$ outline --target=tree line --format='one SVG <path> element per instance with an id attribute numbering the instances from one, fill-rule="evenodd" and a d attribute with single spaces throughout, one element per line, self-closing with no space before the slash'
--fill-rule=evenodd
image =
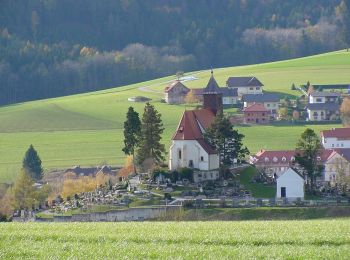
<path id="1" fill-rule="evenodd" d="M 270 0 L 222 0 L 219 5 L 215 0 L 188 1 L 184 0 L 177 1 L 159 0 L 148 1 L 126 0 L 105 0 L 98 2 L 91 0 L 39 0 L 21 1 L 5 0 L 0 2 L 0 105 L 24 101 L 91 91 L 137 82 L 161 76 L 173 74 L 178 70 L 187 71 L 204 68 L 246 64 L 296 57 L 348 47 L 350 40 L 350 0 L 336 0 L 324 1 L 314 0 L 304 1 L 292 0 L 288 1 Z"/>

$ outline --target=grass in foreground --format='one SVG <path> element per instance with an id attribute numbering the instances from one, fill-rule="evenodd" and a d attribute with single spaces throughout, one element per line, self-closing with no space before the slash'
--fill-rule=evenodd
<path id="1" fill-rule="evenodd" d="M 337 220 L 286 221 L 257 221 L 235 222 L 170 222 L 118 223 L 9 223 L 0 224 L 0 258 L 4 259 L 23 258 L 38 258 L 42 259 L 57 258 L 99 259 L 106 258 L 141 259 L 148 258 L 173 259 L 246 259 L 266 258 L 311 259 L 350 259 L 350 219 L 339 219 Z"/>

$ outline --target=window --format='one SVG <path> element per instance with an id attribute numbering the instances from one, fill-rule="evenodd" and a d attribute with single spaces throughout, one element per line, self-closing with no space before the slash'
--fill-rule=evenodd
<path id="1" fill-rule="evenodd" d="M 334 147 L 334 144 L 332 144 L 332 147 Z"/>
<path id="2" fill-rule="evenodd" d="M 262 116 L 265 116 L 265 113 L 262 113 Z"/>
<path id="3" fill-rule="evenodd" d="M 260 90 L 260 87 L 256 87 L 256 90 Z"/>
<path id="4" fill-rule="evenodd" d="M 189 168 L 193 168 L 193 160 L 189 160 Z"/>
<path id="5" fill-rule="evenodd" d="M 264 160 L 266 161 L 264 162 L 269 162 L 269 158 L 267 157 L 266 156 Z"/>
<path id="6" fill-rule="evenodd" d="M 178 158 L 181 159 L 182 159 L 182 151 L 180 149 L 178 152 Z"/>
<path id="7" fill-rule="evenodd" d="M 291 157 L 291 161 L 294 162 L 295 161 L 295 157 Z"/>
<path id="8" fill-rule="evenodd" d="M 276 158 L 275 156 L 273 159 L 274 162 L 277 162 L 278 160 L 277 156 Z"/>
<path id="9" fill-rule="evenodd" d="M 252 87 L 250 87 L 250 90 L 254 90 L 254 88 Z"/>
<path id="10" fill-rule="evenodd" d="M 322 102 L 322 98 L 316 98 L 316 102 Z"/>
<path id="11" fill-rule="evenodd" d="M 282 157 L 282 162 L 286 162 L 286 157 Z"/>
<path id="12" fill-rule="evenodd" d="M 202 155 L 200 158 L 201 161 L 204 161 L 204 157 Z"/>
<path id="13" fill-rule="evenodd" d="M 269 102 L 267 105 L 266 103 L 267 107 L 271 107 L 270 106 Z"/>
<path id="14" fill-rule="evenodd" d="M 213 173 L 211 171 L 210 176 L 212 179 L 213 177 Z"/>
<path id="15" fill-rule="evenodd" d="M 344 147 L 344 145 L 345 144 L 341 143 L 341 147 Z"/>

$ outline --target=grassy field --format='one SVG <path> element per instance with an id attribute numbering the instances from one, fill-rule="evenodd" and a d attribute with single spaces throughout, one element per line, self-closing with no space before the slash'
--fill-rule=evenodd
<path id="1" fill-rule="evenodd" d="M 30 144 L 34 145 L 43 161 L 44 168 L 49 169 L 69 167 L 76 165 L 88 166 L 108 163 L 114 165 L 122 165 L 124 157 L 121 151 L 123 139 L 122 134 L 122 128 L 128 106 L 134 106 L 138 112 L 142 112 L 144 104 L 128 102 L 128 97 L 141 95 L 152 98 L 152 102 L 161 113 L 166 129 L 163 136 L 163 141 L 168 148 L 172 136 L 182 112 L 186 109 L 193 109 L 184 105 L 169 105 L 159 102 L 163 96 L 162 91 L 169 81 L 174 79 L 174 75 L 167 77 L 137 84 L 90 93 L 11 105 L 0 108 L 0 182 L 9 182 L 13 180 L 19 171 L 24 153 Z M 254 75 L 263 82 L 267 91 L 276 92 L 286 95 L 300 95 L 297 91 L 290 90 L 292 83 L 299 84 L 305 84 L 308 80 L 313 84 L 350 83 L 350 53 L 340 51 L 293 60 L 255 65 L 215 69 L 215 76 L 220 85 L 224 85 L 226 80 L 230 76 Z M 300 134 L 306 126 L 285 127 L 281 126 L 255 126 L 253 127 L 240 127 L 239 130 L 246 135 L 245 143 L 251 151 L 255 152 L 262 148 L 269 149 L 284 149 L 293 148 Z M 202 71 L 192 73 L 199 79 L 185 84 L 191 87 L 201 87 L 205 86 L 210 75 L 210 71 Z M 316 125 L 311 127 L 318 131 L 335 127 L 331 125 L 322 126 Z"/>
<path id="2" fill-rule="evenodd" d="M 350 259 L 350 219 L 338 219 L 336 220 L 280 221 L 253 221 L 231 222 L 161 222 L 153 223 L 149 222 L 139 223 L 60 223 L 0 223 L 0 258 L 5 259 L 23 258 L 50 259 L 70 258 L 79 259 L 104 259 L 108 258 L 137 259 L 153 258 L 168 259 L 267 259 Z"/>

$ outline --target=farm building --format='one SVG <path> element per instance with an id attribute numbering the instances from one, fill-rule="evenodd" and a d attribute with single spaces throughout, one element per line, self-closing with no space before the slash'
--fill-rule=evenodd
<path id="1" fill-rule="evenodd" d="M 338 177 L 339 179 L 339 173 L 342 172 L 345 176 L 349 176 L 350 174 L 350 149 L 336 149 L 338 150 L 333 150 L 333 151 L 324 164 L 323 179 L 324 182 L 330 182 L 331 184 L 335 184 L 337 180 Z"/>
<path id="2" fill-rule="evenodd" d="M 296 170 L 292 169 L 293 168 L 288 168 L 286 171 L 281 174 L 281 176 L 277 178 L 276 198 L 285 198 L 289 199 L 294 200 L 298 198 L 304 198 L 304 182 L 305 184 L 304 178 L 297 173 Z"/>
<path id="3" fill-rule="evenodd" d="M 350 148 L 350 127 L 346 128 L 334 128 L 330 130 L 327 130 L 321 131 L 321 140 L 324 147 L 324 148 L 329 149 L 335 148 L 338 149 L 346 149 Z"/>
<path id="4" fill-rule="evenodd" d="M 253 104 L 243 109 L 244 117 L 244 123 L 249 124 L 266 124 L 270 122 L 270 111 L 265 108 L 264 105 L 257 103 L 259 104 Z"/>
<path id="5" fill-rule="evenodd" d="M 256 77 L 250 76 L 252 77 L 229 77 L 227 81 L 226 82 L 227 87 L 233 89 L 237 89 L 237 93 L 239 97 L 241 97 L 246 94 L 262 94 L 263 86 L 263 85 Z"/>
<path id="6" fill-rule="evenodd" d="M 246 108 L 254 104 L 262 104 L 268 111 L 269 109 L 270 115 L 274 118 L 276 118 L 278 113 L 279 106 L 279 102 L 280 100 L 279 95 L 275 94 L 268 93 L 264 93 L 259 95 L 249 94 L 243 95 L 242 100 L 244 103 L 244 108 Z"/>
<path id="7" fill-rule="evenodd" d="M 184 102 L 184 99 L 186 96 L 190 91 L 190 89 L 189 89 L 185 86 L 178 80 L 176 80 L 168 85 L 165 89 L 165 99 L 166 103 L 171 104 L 179 104 Z"/>

